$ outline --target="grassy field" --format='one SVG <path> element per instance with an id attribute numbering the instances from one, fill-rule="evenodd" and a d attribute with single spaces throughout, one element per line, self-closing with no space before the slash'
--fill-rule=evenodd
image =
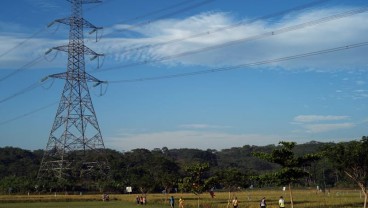
<path id="1" fill-rule="evenodd" d="M 67 195 L 58 194 L 54 195 L 0 195 L 0 208 L 77 208 L 117 208 L 140 207 L 134 203 L 136 195 L 118 194 L 110 194 L 110 202 L 101 202 L 101 195 Z M 317 193 L 313 190 L 293 190 L 294 202 L 294 207 L 309 208 L 336 208 L 363 207 L 363 198 L 358 190 L 333 190 L 329 193 Z M 268 204 L 267 208 L 276 208 L 278 199 L 282 194 L 287 202 L 287 207 L 290 207 L 288 193 L 277 190 L 247 190 L 247 191 L 231 193 L 231 198 L 236 195 L 240 203 L 239 208 L 258 208 L 259 201 L 264 195 Z M 199 202 L 201 208 L 226 208 L 228 204 L 229 193 L 224 192 L 217 192 L 215 198 L 212 199 L 208 193 L 201 194 Z M 169 195 L 159 194 L 147 194 L 147 203 L 144 207 L 150 208 L 169 207 L 168 200 Z M 178 194 L 173 194 L 176 200 L 176 207 L 178 207 L 178 200 L 181 196 L 185 201 L 185 208 L 193 208 L 198 206 L 198 198 L 193 194 Z"/>

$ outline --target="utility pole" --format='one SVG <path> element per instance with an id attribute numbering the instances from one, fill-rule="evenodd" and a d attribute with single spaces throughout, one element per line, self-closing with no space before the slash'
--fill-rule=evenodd
<path id="1" fill-rule="evenodd" d="M 57 181 L 73 179 L 73 181 L 80 179 L 89 179 L 94 180 L 107 176 L 109 168 L 105 152 L 105 148 L 95 111 L 92 102 L 87 82 L 93 82 L 97 85 L 105 83 L 92 76 L 85 71 L 85 55 L 90 55 L 94 59 L 104 55 L 99 54 L 84 45 L 84 38 L 83 29 L 86 28 L 92 29 L 90 33 L 97 32 L 102 27 L 96 27 L 83 18 L 83 4 L 94 3 L 100 3 L 100 0 L 67 0 L 71 5 L 71 16 L 67 18 L 54 20 L 49 26 L 55 23 L 61 23 L 69 26 L 69 41 L 68 45 L 55 47 L 46 52 L 47 54 L 54 50 L 62 51 L 68 53 L 68 58 L 67 71 L 62 73 L 54 74 L 47 76 L 51 78 L 65 79 L 65 84 L 52 128 L 49 137 L 38 174 L 38 180 L 47 179 Z"/>

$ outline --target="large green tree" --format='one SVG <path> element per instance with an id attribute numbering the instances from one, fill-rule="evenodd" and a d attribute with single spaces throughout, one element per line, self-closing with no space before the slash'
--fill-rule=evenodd
<path id="1" fill-rule="evenodd" d="M 349 142 L 339 143 L 335 145 L 330 145 L 325 149 L 324 154 L 333 164 L 338 170 L 356 183 L 360 188 L 364 195 L 364 208 L 368 207 L 367 206 L 367 202 L 368 194 L 367 190 L 368 174 L 368 138 L 364 136 L 360 141 L 353 141 Z"/>
<path id="2" fill-rule="evenodd" d="M 208 187 L 206 187 L 207 183 L 206 182 L 209 177 L 208 172 L 210 168 L 210 167 L 208 163 L 194 163 L 196 164 L 187 165 L 185 168 L 185 175 L 186 175 L 183 179 L 181 186 L 182 190 L 191 192 L 197 195 L 198 195 L 204 192 Z"/>
<path id="3" fill-rule="evenodd" d="M 303 178 L 308 176 L 309 174 L 304 167 L 321 158 L 319 154 L 306 154 L 302 156 L 296 156 L 293 149 L 297 143 L 294 142 L 279 141 L 280 147 L 275 149 L 271 153 L 255 152 L 254 154 L 255 156 L 273 163 L 275 163 L 281 166 L 281 168 L 272 173 L 268 175 L 277 180 L 282 184 L 287 184 L 289 189 L 290 199 L 292 208 L 294 204 L 293 199 L 291 187 L 292 184 L 298 182 Z"/>
<path id="4" fill-rule="evenodd" d="M 181 184 L 180 185 L 181 190 L 184 191 L 188 191 L 194 193 L 198 198 L 198 208 L 199 206 L 199 202 L 200 194 L 201 194 L 209 188 L 214 182 L 214 177 L 209 177 L 209 173 L 210 167 L 208 163 L 197 163 L 189 165 L 185 166 L 186 177 L 184 177 Z"/>

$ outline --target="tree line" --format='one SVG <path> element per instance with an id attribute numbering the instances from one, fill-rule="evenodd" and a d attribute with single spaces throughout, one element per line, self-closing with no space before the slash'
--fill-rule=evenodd
<path id="1" fill-rule="evenodd" d="M 368 138 L 363 136 L 361 140 L 337 143 L 325 143 L 313 141 L 303 144 L 297 144 L 293 142 L 281 142 L 277 145 L 257 146 L 247 145 L 220 150 L 209 149 L 205 150 L 184 148 L 180 149 L 157 148 L 152 150 L 142 149 L 135 149 L 126 152 L 109 149 L 106 150 L 110 168 L 109 174 L 106 180 L 97 180 L 92 183 L 83 183 L 83 179 L 66 181 L 41 182 L 36 179 L 39 167 L 43 154 L 43 150 L 36 150 L 32 151 L 13 147 L 6 147 L 0 148 L 0 190 L 2 194 L 64 191 L 69 192 L 101 192 L 105 191 L 109 192 L 122 193 L 127 192 L 126 187 L 132 187 L 133 192 L 138 193 L 169 192 L 191 192 L 198 194 L 215 189 L 216 190 L 234 191 L 240 189 L 282 186 L 289 187 L 291 194 L 291 187 L 319 187 L 322 191 L 334 187 L 349 187 L 358 186 L 365 194 L 367 200 L 366 187 L 368 176 Z"/>

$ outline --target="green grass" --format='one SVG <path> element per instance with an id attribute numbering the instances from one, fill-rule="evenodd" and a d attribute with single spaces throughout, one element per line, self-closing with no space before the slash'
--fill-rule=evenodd
<path id="1" fill-rule="evenodd" d="M 119 201 L 111 202 L 98 202 L 88 201 L 86 202 L 32 202 L 12 203 L 2 203 L 1 202 L 0 207 L 13 208 L 78 208 L 92 208 L 96 207 L 101 208 L 109 208 L 120 207 L 118 208 L 125 207 L 129 207 L 129 204 L 126 202 L 117 202 Z"/>
<path id="2" fill-rule="evenodd" d="M 110 202 L 101 202 L 101 195 L 63 195 L 15 195 L 11 196 L 7 195 L 0 195 L 0 208 L 88 208 L 118 208 L 129 208 L 133 207 L 155 208 L 170 207 L 167 200 L 170 195 L 156 194 L 147 194 L 147 206 L 139 206 L 135 204 L 135 199 L 136 195 L 118 194 L 110 194 Z M 294 203 L 294 207 L 299 208 L 342 208 L 363 207 L 363 198 L 358 190 L 333 190 L 328 194 L 318 193 L 314 190 L 293 190 Z M 290 208 L 288 191 L 274 190 L 250 190 L 232 193 L 230 197 L 237 196 L 239 203 L 239 208 L 259 208 L 259 200 L 265 195 L 268 204 L 267 208 L 278 208 L 277 204 L 278 198 L 283 195 L 287 205 Z M 226 208 L 229 195 L 227 192 L 217 192 L 216 196 L 213 200 L 208 193 L 200 194 L 200 204 L 202 208 Z M 194 194 L 187 193 L 183 194 L 178 193 L 173 195 L 176 199 L 176 207 L 178 207 L 178 198 L 183 197 L 185 201 L 185 208 L 193 208 L 197 207 L 198 199 Z"/>
<path id="3" fill-rule="evenodd" d="M 98 202 L 88 201 L 86 202 L 35 202 L 13 203 L 0 203 L 0 207 L 3 208 L 124 208 L 133 207 L 137 206 L 132 203 L 119 201 L 103 202 Z M 163 205 L 159 205 L 155 204 L 157 205 L 149 205 L 143 206 L 146 208 L 161 208 L 162 206 Z"/>

